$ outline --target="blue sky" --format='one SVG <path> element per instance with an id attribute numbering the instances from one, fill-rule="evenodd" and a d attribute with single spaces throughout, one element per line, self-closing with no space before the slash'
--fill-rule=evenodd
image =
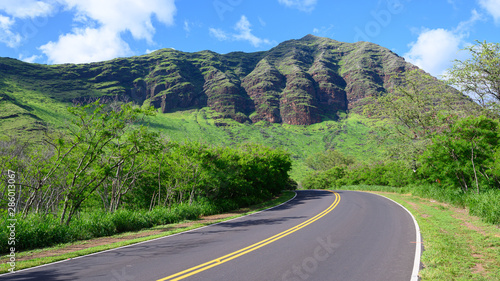
<path id="1" fill-rule="evenodd" d="M 190 52 L 210 50 L 220 53 L 236 51 L 252 52 L 270 49 L 285 40 L 298 39 L 308 34 L 327 37 L 343 42 L 370 41 L 390 49 L 434 75 L 440 75 L 452 65 L 451 60 L 464 58 L 464 53 L 458 51 L 476 40 L 500 43 L 500 0 L 269 0 L 0 0 L 0 56 L 14 58 L 29 62 L 48 64 L 71 63 L 81 63 L 106 60 L 118 57 L 141 55 L 162 48 L 173 48 L 177 50 Z"/>

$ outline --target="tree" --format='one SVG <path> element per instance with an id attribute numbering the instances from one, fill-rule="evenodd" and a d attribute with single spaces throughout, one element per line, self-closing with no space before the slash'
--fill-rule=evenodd
<path id="1" fill-rule="evenodd" d="M 59 183 L 61 176 L 57 171 L 57 166 L 54 166 L 52 162 L 54 158 L 54 151 L 49 147 L 41 145 L 32 145 L 26 155 L 24 166 L 20 174 L 20 187 L 27 187 L 26 198 L 23 210 L 23 218 L 26 218 L 30 210 L 36 213 L 42 213 L 46 215 L 51 212 L 53 213 L 57 213 L 57 207 L 61 193 L 61 188 L 59 187 Z"/>
<path id="2" fill-rule="evenodd" d="M 477 41 L 477 43 L 464 49 L 469 52 L 471 58 L 464 60 L 456 60 L 454 65 L 447 75 L 447 80 L 454 85 L 464 93 L 473 97 L 482 107 L 490 110 L 498 117 L 500 113 L 500 43 L 488 43 L 485 41 L 481 42 Z"/>
<path id="3" fill-rule="evenodd" d="M 347 171 L 347 167 L 343 166 L 336 166 L 327 170 L 323 170 L 317 171 L 310 173 L 306 176 L 302 182 L 302 187 L 305 189 L 325 189 L 339 186 L 345 183 L 343 180 L 346 175 Z"/>
<path id="4" fill-rule="evenodd" d="M 325 171 L 337 166 L 348 166 L 354 163 L 354 158 L 344 155 L 340 152 L 335 150 L 328 150 L 324 152 L 317 153 L 306 158 L 305 163 L 307 166 L 313 170 L 320 171 Z"/>
<path id="5" fill-rule="evenodd" d="M 22 172 L 26 167 L 28 157 L 25 155 L 28 153 L 29 147 L 28 143 L 24 143 L 13 137 L 12 138 L 6 137 L 8 138 L 0 140 L 0 163 L 3 163 L 0 166 L 0 202 L 3 206 L 7 206 L 9 201 L 7 196 L 8 190 L 9 170 L 13 171 L 17 174 L 22 174 Z M 19 190 L 16 194 L 18 198 L 16 204 L 17 207 L 14 212 L 18 213 L 21 207 L 20 202 L 22 190 Z M 19 179 L 15 180 L 19 184 L 23 182 Z M 0 208 L 0 214 L 4 209 Z"/>
<path id="6" fill-rule="evenodd" d="M 379 123 L 381 135 L 386 137 L 382 141 L 386 140 L 392 143 L 388 151 L 388 158 L 404 160 L 411 169 L 416 170 L 418 166 L 417 159 L 426 149 L 433 135 L 447 130 L 457 118 L 468 116 L 474 111 L 474 105 L 472 101 L 453 88 L 420 70 L 414 70 L 403 74 L 391 77 L 392 82 L 395 86 L 391 92 L 381 96 L 377 99 L 376 103 L 367 109 L 369 114 L 381 118 L 384 122 Z"/>
<path id="7" fill-rule="evenodd" d="M 153 109 L 141 109 L 130 104 L 123 104 L 119 110 L 111 110 L 97 101 L 91 104 L 81 107 L 69 107 L 68 110 L 74 117 L 68 129 L 69 133 L 55 138 L 48 138 L 46 142 L 54 148 L 53 166 L 63 178 L 60 183 L 63 198 L 60 222 L 69 224 L 73 216 L 80 208 L 83 202 L 88 199 L 119 166 L 123 165 L 129 158 L 119 157 L 113 157 L 109 153 L 110 148 L 127 133 L 133 123 L 139 120 L 141 115 L 153 115 Z M 129 145 L 125 139 L 124 150 L 130 150 L 127 155 L 133 152 L 137 145 L 133 144 Z M 127 141 L 133 141 L 133 137 Z"/>
<path id="8" fill-rule="evenodd" d="M 436 181 L 453 186 L 459 186 L 465 193 L 473 187 L 479 194 L 481 186 L 491 187 L 495 183 L 494 174 L 492 174 L 492 168 L 494 165 L 492 157 L 498 149 L 500 142 L 498 130 L 499 126 L 498 122 L 485 116 L 475 117 L 471 116 L 458 121 L 447 131 L 435 135 L 432 139 L 432 143 L 421 157 L 422 167 L 419 172 L 432 181 Z"/>
<path id="9" fill-rule="evenodd" d="M 113 166 L 113 163 L 118 163 L 115 169 L 103 183 L 101 187 L 97 190 L 104 204 L 104 208 L 110 212 L 115 212 L 119 206 L 123 197 L 135 187 L 136 183 L 143 173 L 151 172 L 149 162 L 153 160 L 152 155 L 156 155 L 160 151 L 159 134 L 148 131 L 144 126 L 141 126 L 133 130 L 129 130 L 125 135 L 112 141 L 109 146 L 106 152 L 107 156 L 100 159 L 103 166 Z"/>

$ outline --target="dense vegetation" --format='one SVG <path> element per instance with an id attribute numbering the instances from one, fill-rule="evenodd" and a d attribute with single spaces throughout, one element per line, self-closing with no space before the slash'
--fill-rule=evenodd
<path id="1" fill-rule="evenodd" d="M 500 48 L 498 44 L 480 43 L 469 48 L 473 58 L 465 61 L 458 61 L 446 81 L 475 98 L 477 102 L 418 70 L 397 73 L 381 71 L 390 65 L 397 66 L 399 60 L 387 61 L 375 73 L 385 73 L 360 91 L 369 94 L 357 100 L 356 112 L 338 110 L 334 116 L 321 116 L 323 122 L 307 126 L 280 124 L 250 115 L 253 123 L 229 119 L 227 114 L 208 107 L 198 107 L 166 114 L 155 114 L 160 110 L 150 108 L 147 101 L 139 107 L 119 100 L 104 99 L 87 105 L 67 107 L 68 103 L 60 103 L 67 87 L 77 89 L 68 97 L 75 98 L 89 88 L 72 84 L 84 66 L 56 66 L 41 89 L 26 86 L 26 80 L 0 78 L 0 126 L 4 132 L 12 132 L 13 137 L 0 139 L 1 183 L 0 211 L 5 220 L 11 215 L 6 208 L 10 204 L 7 185 L 12 176 L 16 182 L 15 198 L 18 250 L 95 237 L 198 217 L 266 200 L 283 190 L 296 188 L 288 173 L 304 188 L 360 188 L 351 185 L 366 185 L 362 188 L 408 193 L 456 204 L 492 223 L 500 224 L 500 130 L 498 105 L 500 100 Z M 332 65 L 336 72 L 322 73 L 318 67 L 326 58 L 307 60 L 306 66 L 320 77 L 350 73 L 349 78 L 366 83 L 354 72 L 370 73 L 370 67 L 383 58 L 374 52 L 374 45 L 364 45 L 364 50 L 350 53 L 348 60 L 364 62 L 362 69 L 355 69 L 355 63 Z M 313 58 L 306 53 L 316 48 L 317 38 L 279 45 L 267 58 L 279 61 L 279 71 L 286 73 L 304 58 Z M 266 73 L 278 71 L 262 61 L 263 52 L 247 56 L 254 71 L 249 77 L 267 78 Z M 123 89 L 96 74 L 110 65 L 98 62 L 88 83 L 119 91 Z M 51 97 L 41 93 L 54 85 L 48 83 L 61 74 L 64 81 Z M 252 71 L 237 63 L 238 53 L 225 56 L 232 64 L 230 72 L 240 68 L 240 74 Z M 162 51 L 141 60 L 173 59 L 174 51 Z M 218 65 L 222 56 L 207 52 L 193 56 L 208 57 L 211 65 Z M 295 46 L 293 64 L 281 58 L 289 45 Z M 262 96 L 272 107 L 260 109 L 264 112 L 276 109 L 276 96 Z M 40 66 L 30 66 L 37 76 L 48 75 Z M 261 84 L 252 85 L 248 80 L 244 86 L 256 90 L 268 89 Z M 108 74 L 116 79 L 120 73 L 120 68 L 111 68 Z M 188 66 L 171 61 L 173 66 L 188 70 Z M 381 83 L 387 87 L 377 93 L 372 91 Z M 222 84 L 236 77 L 228 76 L 216 83 Z M 0 235 L 6 238 L 8 229 L 1 229 Z M 327 47 L 333 44 L 327 40 L 319 40 Z M 384 51 L 386 56 L 394 59 L 396 55 Z M 7 244 L 2 244 L 1 252 L 7 251 Z M 120 58 L 117 65 L 128 64 Z"/>
<path id="2" fill-rule="evenodd" d="M 0 151 L 0 160 L 3 164 L 1 176 L 2 206 L 9 206 L 10 198 L 15 198 L 15 208 L 1 211 L 4 218 L 18 219 L 16 249 L 20 250 L 144 228 L 197 217 L 260 202 L 280 194 L 282 190 L 295 188 L 288 176 L 292 161 L 286 152 L 252 144 L 244 144 L 236 148 L 206 145 L 196 142 L 179 142 L 171 141 L 137 123 L 155 112 L 152 108 L 141 109 L 130 104 L 114 104 L 110 106 L 95 102 L 88 105 L 67 108 L 73 117 L 67 129 L 48 132 L 41 143 L 18 142 L 14 140 L 2 141 Z M 9 179 L 13 179 L 18 188 L 13 197 L 7 194 Z M 0 233 L 7 240 L 10 231 L 5 227 Z M 3 242 L 1 251 L 6 252 L 9 246 Z"/>
<path id="3" fill-rule="evenodd" d="M 386 152 L 386 157 L 373 162 L 355 161 L 339 152 L 311 156 L 306 162 L 313 171 L 302 182 L 303 188 L 343 188 L 347 185 L 356 185 L 393 186 L 399 189 L 390 189 L 454 203 L 462 207 L 468 207 L 472 214 L 479 215 L 490 223 L 500 224 L 500 135 L 500 130 L 498 105 L 500 101 L 500 45 L 483 42 L 467 49 L 472 52 L 472 58 L 465 61 L 457 61 L 455 67 L 450 71 L 448 79 L 477 99 L 477 103 L 471 103 L 465 100 L 457 100 L 442 90 L 440 85 L 421 83 L 434 79 L 418 71 L 411 72 L 400 78 L 407 80 L 406 87 L 398 87 L 393 93 L 379 97 L 367 111 L 380 116 L 390 117 L 381 123 L 388 140 L 394 141 Z"/>

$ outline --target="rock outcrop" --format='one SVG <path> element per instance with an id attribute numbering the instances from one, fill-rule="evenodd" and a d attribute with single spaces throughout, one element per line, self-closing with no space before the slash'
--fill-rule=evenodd
<path id="1" fill-rule="evenodd" d="M 334 119 L 339 111 L 361 111 L 368 98 L 391 91 L 394 82 L 393 75 L 417 68 L 387 49 L 369 42 L 344 43 L 307 34 L 303 39 L 286 41 L 266 52 L 218 54 L 210 51 L 187 53 L 169 49 L 159 50 L 147 55 L 88 64 L 71 64 L 51 66 L 30 64 L 4 59 L 0 60 L 0 75 L 17 75 L 16 79 L 37 90 L 44 91 L 53 98 L 68 101 L 95 98 L 126 100 L 140 104 L 147 103 L 166 112 L 207 106 L 227 117 L 242 122 L 255 122 L 262 121 L 300 125 L 307 125 L 320 122 L 326 118 Z M 30 68 L 29 75 L 24 69 Z"/>

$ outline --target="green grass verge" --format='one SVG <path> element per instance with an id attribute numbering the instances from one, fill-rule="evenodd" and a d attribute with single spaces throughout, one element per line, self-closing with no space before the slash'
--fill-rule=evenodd
<path id="1" fill-rule="evenodd" d="M 139 234 L 153 230 L 157 230 L 167 228 L 174 228 L 173 230 L 161 232 L 160 234 L 126 240 L 101 246 L 91 247 L 76 251 L 59 255 L 50 256 L 18 261 L 16 261 L 16 271 L 46 264 L 58 261 L 70 259 L 90 254 L 112 249 L 171 235 L 208 225 L 232 219 L 257 212 L 283 203 L 294 197 L 295 193 L 291 191 L 286 191 L 279 197 L 269 201 L 238 210 L 241 214 L 236 215 L 207 223 L 197 223 L 193 220 L 194 224 L 188 227 L 180 228 L 175 228 L 179 223 L 159 226 L 135 232 L 122 233 L 117 235 L 110 236 L 107 238 L 123 238 L 132 234 Z M 35 254 L 41 254 L 52 251 L 56 251 L 72 245 L 80 245 L 91 244 L 92 240 L 61 244 L 54 247 L 39 249 L 16 253 L 17 259 L 34 255 Z M 6 263 L 7 256 L 0 257 L 3 262 L 0 266 L 0 273 L 7 273 L 10 266 Z M 184 221 L 180 223 L 188 222 L 190 221 Z"/>
<path id="2" fill-rule="evenodd" d="M 500 280 L 500 229 L 494 225 L 483 221 L 477 217 L 469 215 L 466 209 L 457 208 L 431 199 L 425 199 L 407 194 L 386 193 L 390 188 L 375 187 L 375 192 L 391 199 L 401 204 L 413 214 L 420 227 L 424 249 L 421 259 L 423 267 L 419 274 L 423 280 Z M 352 186 L 348 189 L 369 190 L 368 186 Z"/>

